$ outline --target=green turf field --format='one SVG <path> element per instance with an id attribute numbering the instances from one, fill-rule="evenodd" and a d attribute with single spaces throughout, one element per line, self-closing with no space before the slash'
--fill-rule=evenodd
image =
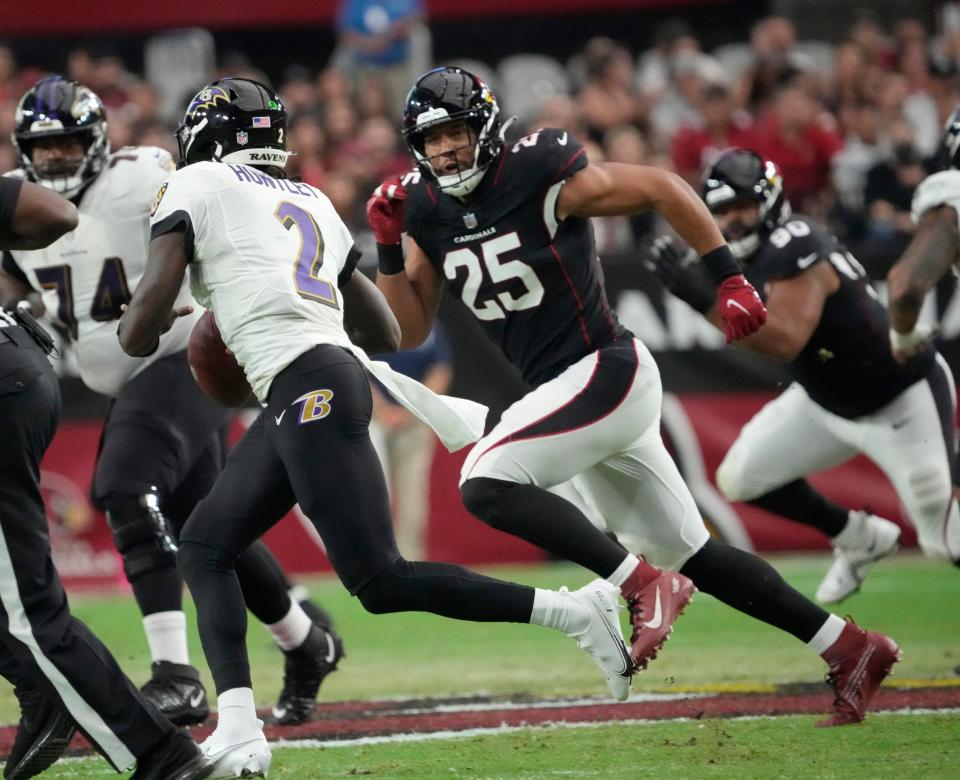
<path id="1" fill-rule="evenodd" d="M 958 714 L 916 715 L 877 715 L 862 726 L 824 731 L 813 729 L 811 716 L 738 721 L 722 720 L 531 731 L 441 742 L 276 750 L 272 778 L 312 778 L 360 775 L 382 778 L 739 777 L 956 777 L 960 726 Z M 349 653 L 340 670 L 325 683 L 320 700 L 524 693 L 539 695 L 603 694 L 605 687 L 593 665 L 571 640 L 539 627 L 465 624 L 425 615 L 370 616 L 330 578 L 308 583 L 312 592 L 334 616 Z M 695 686 L 818 681 L 825 671 L 822 662 L 792 638 L 737 614 L 701 593 L 676 627 L 662 658 L 634 680 L 634 690 L 680 690 Z M 904 649 L 904 661 L 895 668 L 897 680 L 951 678 L 960 658 L 960 571 L 913 556 L 879 564 L 862 592 L 842 606 L 862 624 L 892 634 Z M 149 663 L 138 614 L 131 598 L 74 598 L 73 610 L 105 640 L 137 683 L 147 678 Z M 269 706 L 279 690 L 283 664 L 268 635 L 253 623 L 248 636 L 258 703 Z M 544 586 L 580 586 L 590 577 L 575 567 L 560 565 L 526 569 L 497 569 L 494 574 Z M 803 592 L 811 595 L 829 562 L 824 556 L 774 559 L 775 565 Z M 52 778 L 113 777 L 101 761 L 71 761 L 43 775 Z M 0 694 L 0 723 L 16 721 L 13 696 L 6 688 Z M 199 664 L 200 648 L 194 634 L 190 650 Z"/>

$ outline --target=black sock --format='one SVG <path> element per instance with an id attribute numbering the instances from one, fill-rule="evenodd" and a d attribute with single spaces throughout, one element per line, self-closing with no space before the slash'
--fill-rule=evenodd
<path id="1" fill-rule="evenodd" d="M 568 501 L 536 485 L 520 484 L 483 477 L 466 480 L 461 489 L 465 506 L 476 516 L 492 527 L 519 537 L 557 556 L 580 565 L 604 578 L 612 574 L 623 561 L 628 553 L 619 543 L 594 526 L 578 508 Z"/>
<path id="2" fill-rule="evenodd" d="M 809 642 L 829 617 L 828 613 L 787 584 L 775 569 L 758 557 L 711 539 L 681 568 L 681 573 L 690 578 L 698 588 L 737 610 L 785 631 L 804 642 Z"/>
<path id="3" fill-rule="evenodd" d="M 849 510 L 830 501 L 813 489 L 805 479 L 798 479 L 748 502 L 753 505 L 786 518 L 818 529 L 832 538 L 843 531 L 848 521 Z"/>
<path id="4" fill-rule="evenodd" d="M 435 562 L 411 562 L 400 558 L 365 584 L 356 595 L 366 609 L 372 613 L 379 614 L 402 611 L 418 611 L 429 612 L 451 618 L 479 622 L 504 622 L 529 623 L 535 594 L 533 588 L 484 576 L 454 564 Z"/>

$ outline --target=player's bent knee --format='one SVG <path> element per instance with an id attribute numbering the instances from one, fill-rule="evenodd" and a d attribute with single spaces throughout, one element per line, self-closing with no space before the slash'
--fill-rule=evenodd
<path id="1" fill-rule="evenodd" d="M 462 500 L 466 508 L 475 516 L 494 528 L 500 529 L 502 525 L 502 507 L 506 494 L 515 484 L 506 481 L 483 477 L 470 478 L 462 484 L 461 489 Z"/>
<path id="2" fill-rule="evenodd" d="M 168 524 L 160 509 L 156 494 L 149 494 L 138 496 L 112 494 L 105 497 L 103 503 L 108 524 L 113 536 L 115 545 L 123 560 L 125 574 L 130 581 L 148 572 L 158 569 L 176 566 L 176 545 L 170 532 Z"/>
<path id="3" fill-rule="evenodd" d="M 188 585 L 206 572 L 212 571 L 217 572 L 229 571 L 235 568 L 238 556 L 228 550 L 193 541 L 184 540 L 181 544 L 177 553 L 177 564 Z"/>
<path id="4" fill-rule="evenodd" d="M 743 449 L 735 445 L 727 453 L 717 470 L 715 476 L 716 484 L 726 499 L 733 501 L 745 501 L 755 498 L 765 492 L 748 485 L 747 472 L 747 458 Z"/>
<path id="5" fill-rule="evenodd" d="M 406 604 L 405 591 L 403 587 L 403 576 L 409 572 L 411 567 L 410 563 L 401 557 L 388 568 L 383 570 L 366 583 L 355 595 L 366 611 L 375 614 L 385 614 L 404 610 L 409 608 Z"/>

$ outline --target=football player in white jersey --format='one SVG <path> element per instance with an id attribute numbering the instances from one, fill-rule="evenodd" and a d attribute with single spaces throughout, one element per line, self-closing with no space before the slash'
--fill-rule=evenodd
<path id="1" fill-rule="evenodd" d="M 144 694 L 178 725 L 204 721 L 209 709 L 198 671 L 189 664 L 181 579 L 176 567 L 176 534 L 196 502 L 211 488 L 222 466 L 225 444 L 221 436 L 230 412 L 205 396 L 191 377 L 185 351 L 191 329 L 200 313 L 179 320 L 149 358 L 127 356 L 116 341 L 116 321 L 147 264 L 150 208 L 158 189 L 175 167 L 169 153 L 156 147 L 128 147 L 110 154 L 103 109 L 97 95 L 80 84 L 55 76 L 43 79 L 25 93 L 17 109 L 14 139 L 23 165 L 18 173 L 75 201 L 80 213 L 79 227 L 45 249 L 5 253 L 0 281 L 0 301 L 33 298 L 70 337 L 85 385 L 113 399 L 102 434 L 93 483 L 93 500 L 104 510 L 141 612 L 153 663 Z M 311 715 L 319 683 L 335 666 L 342 649 L 321 610 L 315 613 L 319 627 L 288 593 L 290 584 L 267 548 L 259 543 L 238 563 L 250 608 L 272 631 L 285 656 L 285 685 L 275 714 L 282 723 L 299 723 Z M 176 296 L 180 305 L 193 301 L 185 285 Z M 337 649 L 329 658 L 328 643 Z"/>
<path id="2" fill-rule="evenodd" d="M 914 237 L 902 256 L 888 274 L 889 309 L 891 322 L 890 338 L 894 354 L 902 359 L 925 347 L 934 329 L 930 324 L 917 322 L 927 294 L 952 266 L 956 271 L 960 265 L 960 158 L 960 105 L 951 114 L 945 125 L 942 152 L 948 166 L 946 170 L 929 175 L 917 188 L 913 195 L 912 216 L 917 228 Z"/>
<path id="3" fill-rule="evenodd" d="M 177 305 L 177 294 L 188 267 L 195 299 L 215 312 L 226 347 L 238 358 L 264 410 L 229 456 L 222 477 L 192 513 L 180 537 L 179 564 L 197 605 L 202 644 L 218 690 L 218 728 L 202 747 L 216 764 L 215 778 L 266 773 L 271 755 L 256 715 L 245 643 L 245 608 L 233 569 L 235 558 L 297 502 L 319 532 L 342 584 L 371 612 L 427 611 L 457 619 L 542 624 L 574 636 L 600 667 L 615 698 L 627 698 L 632 665 L 616 619 L 616 588 L 600 580 L 574 593 L 546 591 L 487 578 L 448 563 L 406 561 L 397 550 L 384 477 L 368 432 L 372 401 L 364 366 L 416 415 L 433 426 L 448 447 L 456 448 L 481 437 L 484 408 L 466 401 L 437 396 L 418 383 L 368 359 L 363 350 L 392 351 L 399 342 L 399 326 L 374 284 L 354 270 L 357 256 L 351 236 L 327 198 L 314 187 L 284 179 L 286 113 L 279 98 L 263 84 L 230 77 L 207 86 L 191 101 L 178 134 L 182 166 L 170 179 L 153 219 L 150 263 L 119 326 L 119 341 L 130 355 L 150 355 L 157 347 L 163 330 L 189 311 Z"/>

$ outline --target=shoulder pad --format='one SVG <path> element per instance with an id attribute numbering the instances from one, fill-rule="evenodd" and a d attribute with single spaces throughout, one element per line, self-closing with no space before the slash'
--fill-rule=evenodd
<path id="1" fill-rule="evenodd" d="M 929 210 L 942 205 L 948 205 L 954 207 L 960 214 L 960 170 L 948 170 L 933 174 L 925 179 L 915 190 L 912 203 L 912 217 L 915 224 Z"/>
<path id="2" fill-rule="evenodd" d="M 779 278 L 784 279 L 802 273 L 822 259 L 828 257 L 835 246 L 835 240 L 824 228 L 814 221 L 803 218 L 797 215 L 770 233 L 760 260 L 769 279 Z"/>
<path id="3" fill-rule="evenodd" d="M 510 145 L 505 146 L 503 154 L 518 158 L 515 163 L 521 163 L 520 167 L 534 175 L 524 175 L 525 179 L 552 183 L 568 177 L 588 164 L 586 153 L 578 139 L 567 131 L 554 128 L 542 128 L 532 132 Z"/>

